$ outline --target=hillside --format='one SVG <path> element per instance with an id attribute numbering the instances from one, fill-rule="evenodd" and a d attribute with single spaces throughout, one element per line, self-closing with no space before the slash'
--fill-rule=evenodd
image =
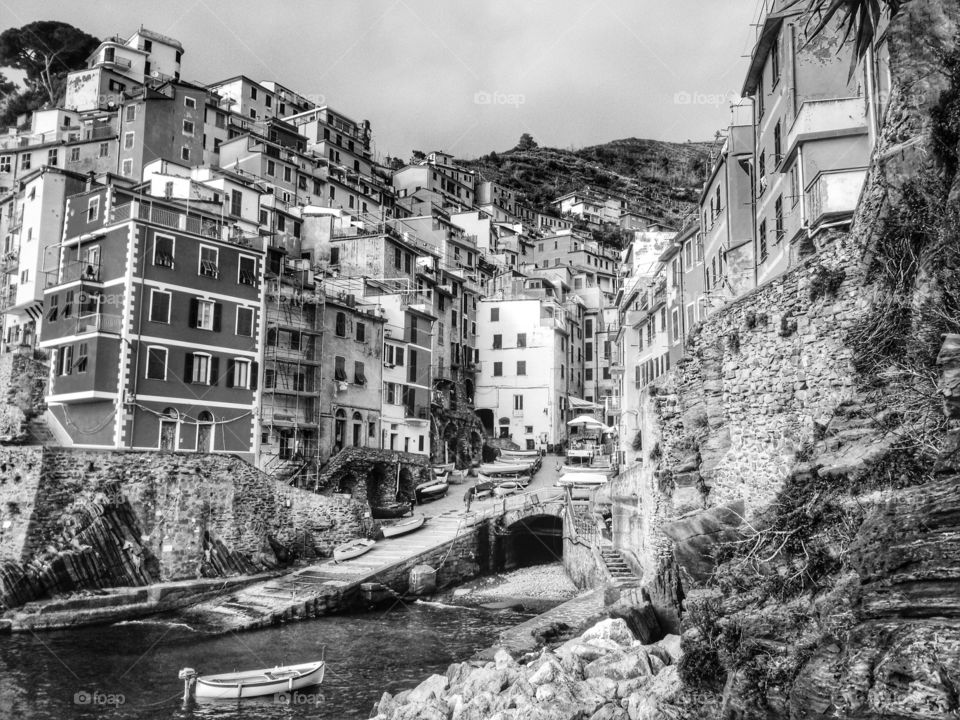
<path id="1" fill-rule="evenodd" d="M 465 165 L 476 169 L 482 178 L 521 192 L 524 203 L 536 209 L 547 209 L 551 200 L 570 191 L 592 188 L 627 195 L 643 213 L 675 223 L 693 208 L 704 178 L 711 143 L 673 143 L 633 138 L 627 138 L 574 151 L 543 147 L 517 148 L 500 153 L 493 152 L 472 161 L 460 161 Z"/>

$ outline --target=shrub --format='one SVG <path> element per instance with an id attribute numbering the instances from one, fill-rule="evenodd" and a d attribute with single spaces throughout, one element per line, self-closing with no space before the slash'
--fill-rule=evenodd
<path id="1" fill-rule="evenodd" d="M 846 276 L 845 271 L 841 268 L 832 269 L 819 264 L 813 271 L 811 275 L 809 289 L 809 296 L 811 303 L 822 297 L 835 297 L 837 292 Z"/>
<path id="2" fill-rule="evenodd" d="M 732 354 L 739 354 L 740 350 L 740 339 L 738 330 L 734 330 L 727 335 L 727 347 Z"/>

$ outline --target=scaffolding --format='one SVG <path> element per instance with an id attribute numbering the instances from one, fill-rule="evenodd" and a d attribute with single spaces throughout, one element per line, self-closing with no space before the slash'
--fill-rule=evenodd
<path id="1" fill-rule="evenodd" d="M 268 263 L 266 275 L 265 349 L 260 423 L 261 441 L 261 468 L 270 475 L 300 484 L 314 480 L 319 464 L 321 346 L 325 296 L 315 279 L 308 260 L 286 257 L 286 251 L 274 246 L 272 250 L 280 250 L 279 263 Z"/>

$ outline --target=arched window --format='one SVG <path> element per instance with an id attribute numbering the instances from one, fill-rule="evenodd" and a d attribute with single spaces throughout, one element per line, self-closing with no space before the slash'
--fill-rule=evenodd
<path id="1" fill-rule="evenodd" d="M 346 337 L 346 317 L 345 313 L 341 312 L 337 312 L 335 320 L 335 334 L 339 337 Z"/>

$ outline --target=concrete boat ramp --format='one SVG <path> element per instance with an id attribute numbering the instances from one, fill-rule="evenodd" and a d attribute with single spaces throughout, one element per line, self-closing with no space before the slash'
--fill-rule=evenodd
<path id="1" fill-rule="evenodd" d="M 371 550 L 359 557 L 336 564 L 332 560 L 302 568 L 286 575 L 243 587 L 227 595 L 202 602 L 175 612 L 176 619 L 200 630 L 213 633 L 248 630 L 288 621 L 320 616 L 354 608 L 363 602 L 360 586 L 365 583 L 381 583 L 386 586 L 403 586 L 410 569 L 423 562 L 440 571 L 457 572 L 455 567 L 446 568 L 448 563 L 460 563 L 465 556 L 473 558 L 475 547 L 475 534 L 484 517 L 449 510 L 430 518 L 424 527 L 410 534 L 377 542 Z"/>

